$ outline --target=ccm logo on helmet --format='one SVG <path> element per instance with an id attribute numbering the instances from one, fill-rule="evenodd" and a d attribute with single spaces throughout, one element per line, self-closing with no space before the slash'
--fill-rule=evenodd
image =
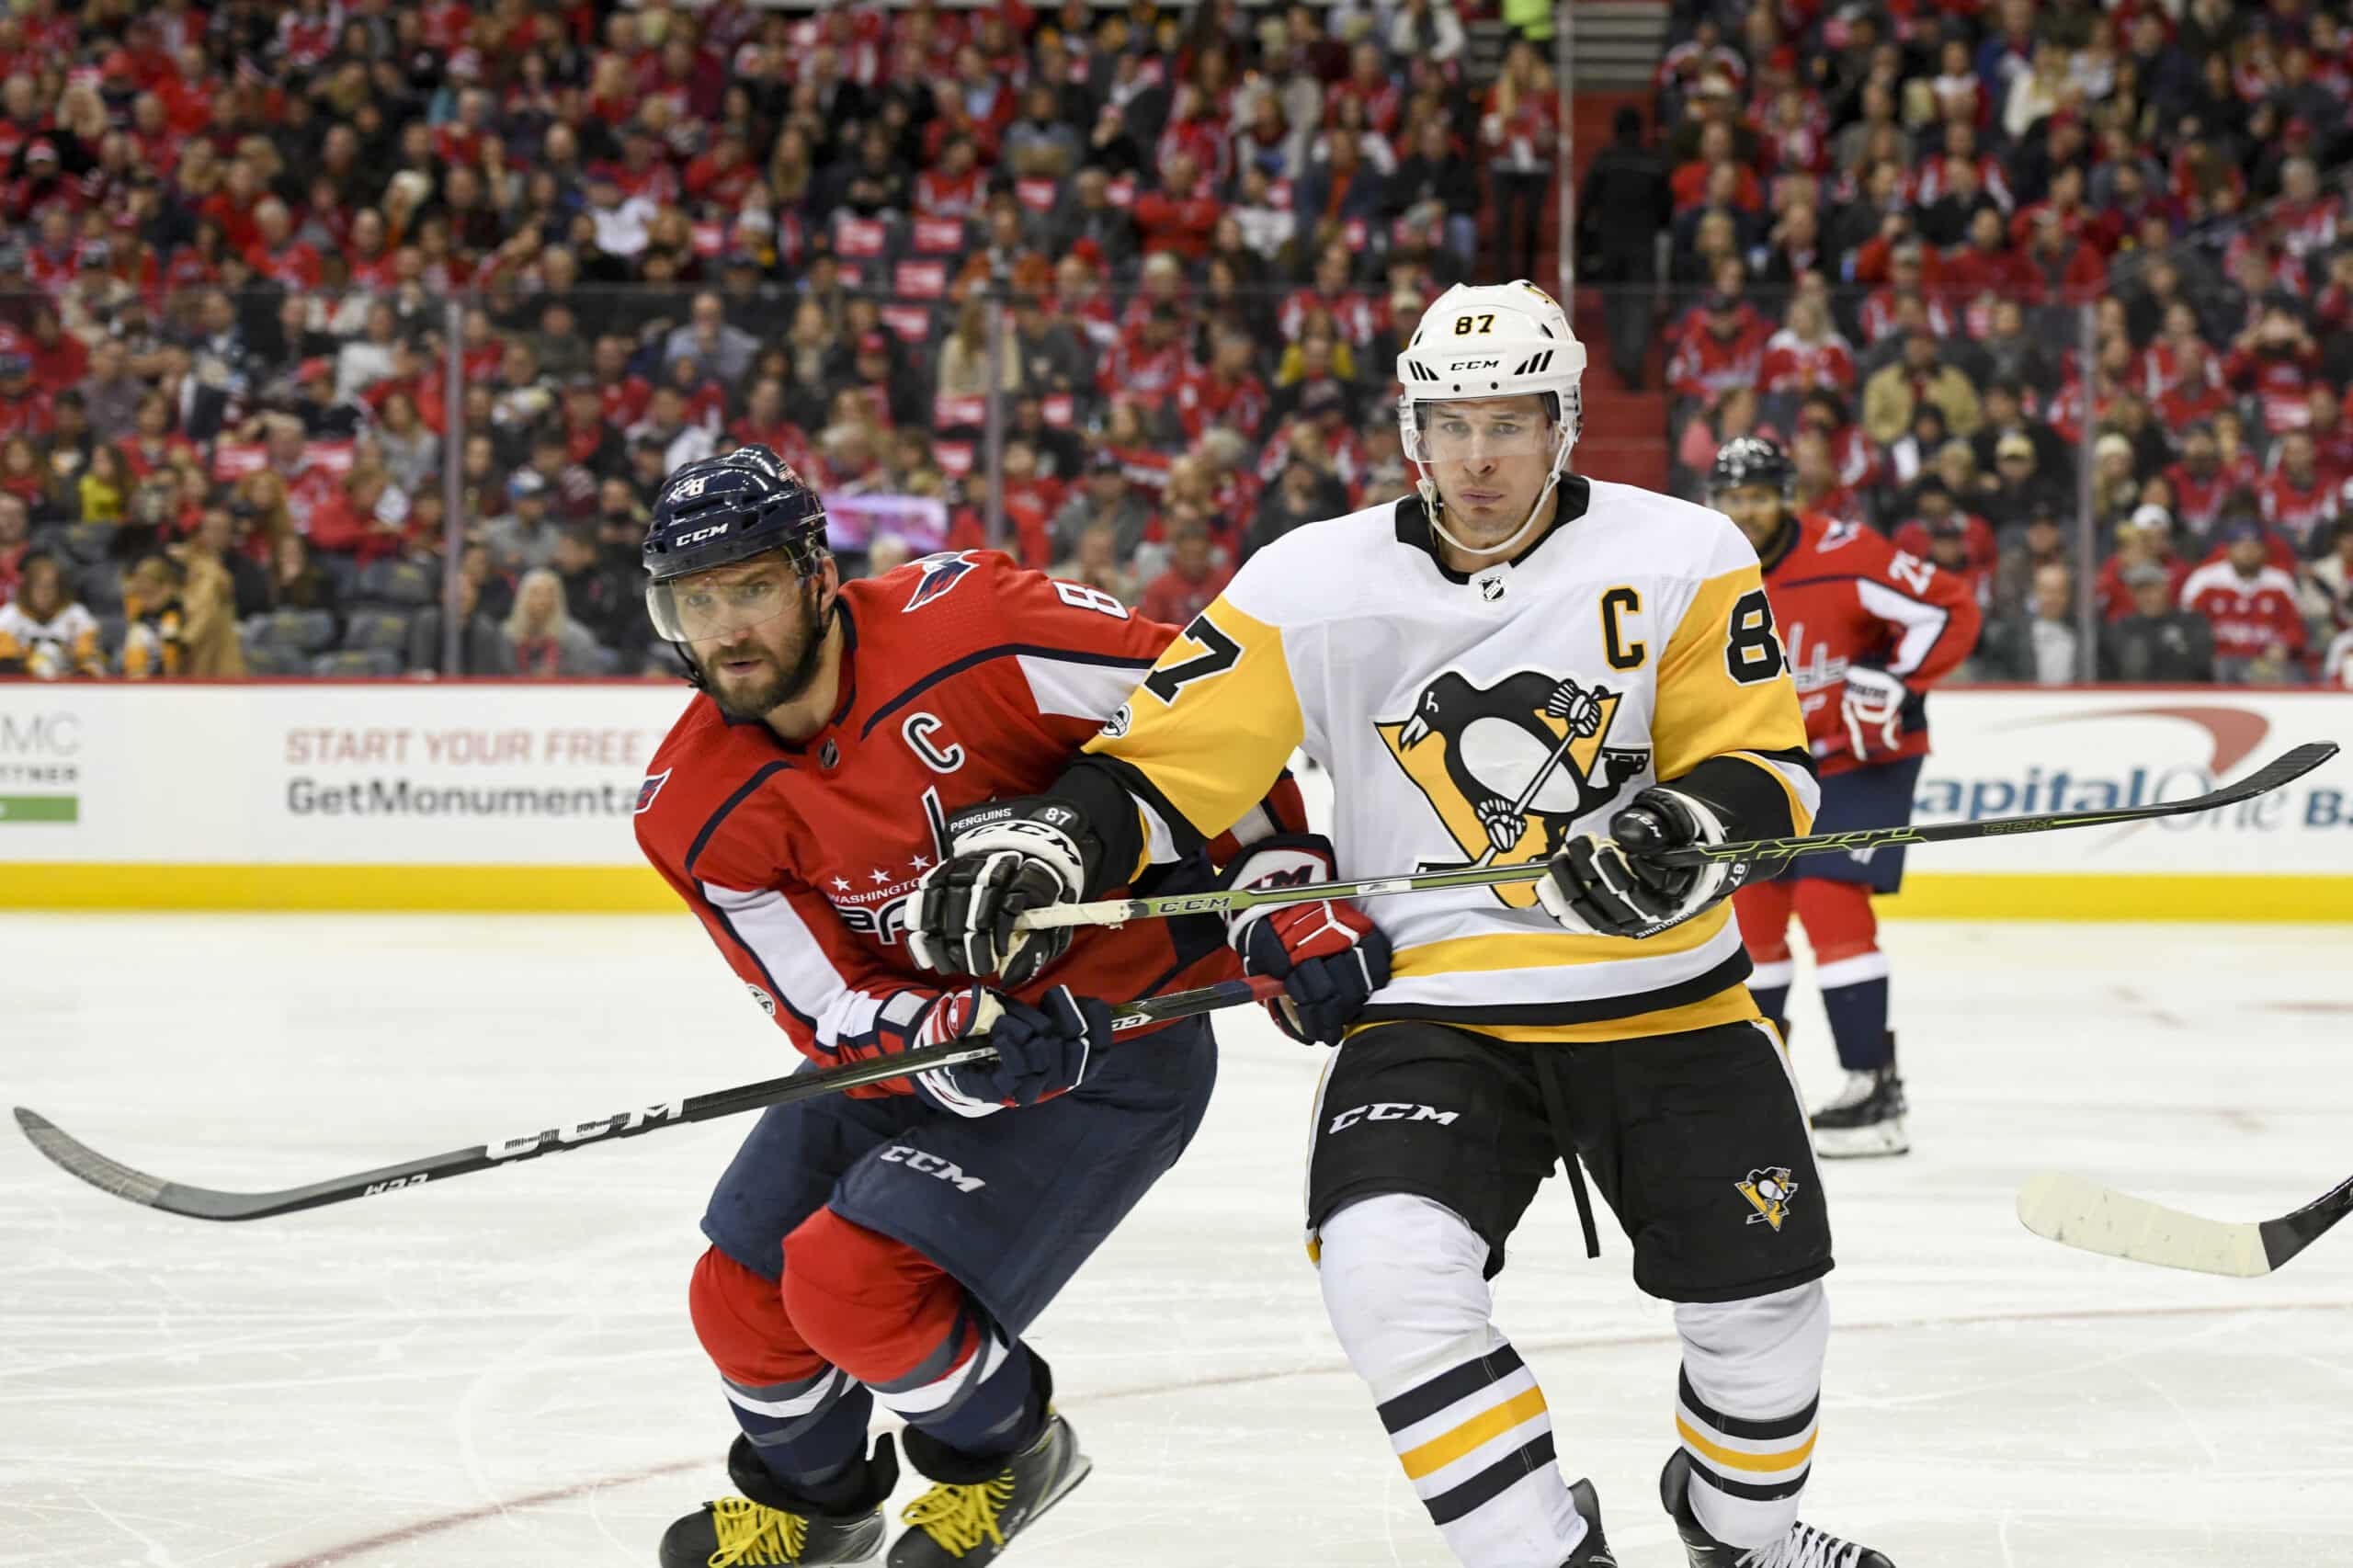
<path id="1" fill-rule="evenodd" d="M 682 548 L 727 533 L 732 524 L 720 524 L 685 536 L 679 540 L 676 548 Z"/>
<path id="2" fill-rule="evenodd" d="M 1483 359 L 1452 362 L 1448 367 L 1449 373 L 1457 373 L 1500 369 L 1501 359 L 1488 358 Z"/>

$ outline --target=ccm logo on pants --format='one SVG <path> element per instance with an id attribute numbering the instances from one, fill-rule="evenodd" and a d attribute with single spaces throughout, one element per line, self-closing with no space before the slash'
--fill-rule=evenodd
<path id="1" fill-rule="evenodd" d="M 956 1164 L 905 1145 L 894 1145 L 883 1151 L 880 1157 L 883 1162 L 904 1164 L 912 1170 L 935 1176 L 968 1193 L 983 1188 L 986 1183 L 983 1178 L 966 1175 Z"/>
<path id="2" fill-rule="evenodd" d="M 1433 1122 L 1442 1125 L 1451 1125 L 1461 1114 L 1455 1110 L 1441 1111 L 1425 1105 L 1381 1102 L 1347 1109 L 1335 1116 L 1327 1130 L 1329 1133 L 1336 1133 L 1361 1121 L 1393 1121 Z"/>

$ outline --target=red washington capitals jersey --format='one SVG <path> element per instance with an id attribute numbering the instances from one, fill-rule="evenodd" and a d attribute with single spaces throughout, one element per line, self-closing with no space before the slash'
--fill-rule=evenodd
<path id="1" fill-rule="evenodd" d="M 1823 777 L 1832 776 L 1858 767 L 1840 713 L 1847 670 L 1852 664 L 1882 668 L 1903 679 L 1915 694 L 1904 711 L 1900 744 L 1893 751 L 1870 756 L 1872 765 L 1926 754 L 1929 740 L 1921 693 L 1965 658 L 1977 642 L 1983 618 L 1966 580 L 1893 546 L 1883 536 L 1854 523 L 1803 513 L 1794 518 L 1795 537 L 1766 568 L 1766 585 L 1797 687 L 1812 754 Z"/>
<path id="2" fill-rule="evenodd" d="M 1134 615 L 1108 594 L 1021 569 L 997 551 L 938 555 L 843 587 L 838 600 L 845 642 L 839 703 L 830 722 L 803 744 L 788 744 L 762 722 L 729 722 L 708 696 L 699 693 L 654 755 L 635 812 L 641 848 L 698 916 L 756 1002 L 806 1055 L 829 1065 L 903 1050 L 920 1014 L 942 984 L 909 957 L 904 930 L 919 875 L 940 858 L 947 817 L 984 800 L 1043 791 L 1122 703 L 1176 631 Z M 1196 918 L 1079 933 L 1069 952 L 1017 994 L 1030 999 L 1055 984 L 1116 1003 L 1238 975 L 1219 921 Z M 1286 781 L 1253 816 L 1278 811 L 1286 829 L 1301 824 L 1296 789 Z M 1244 841 L 1269 829 L 1271 818 L 1235 827 Z M 908 1093 L 905 1079 L 853 1094 Z"/>

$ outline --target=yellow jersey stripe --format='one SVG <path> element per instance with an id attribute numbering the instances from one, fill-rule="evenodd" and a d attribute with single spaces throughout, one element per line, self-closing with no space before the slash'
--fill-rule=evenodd
<path id="1" fill-rule="evenodd" d="M 1802 713 L 1778 639 L 1761 616 L 1768 616 L 1759 569 L 1753 562 L 1700 582 L 1660 662 L 1655 685 L 1653 733 L 1654 771 L 1662 781 L 1678 778 L 1709 757 L 1733 752 L 1802 749 L 1807 745 Z M 1734 672 L 1756 672 L 1754 678 L 1739 678 Z"/>
<path id="2" fill-rule="evenodd" d="M 1305 733 L 1302 715 L 1279 630 L 1244 612 L 1221 597 L 1169 644 L 1128 703 L 1121 733 L 1097 734 L 1084 749 L 1128 764 L 1141 784 L 1159 798 L 1152 802 L 1207 839 L 1222 833 L 1262 800 L 1285 768 Z"/>
<path id="3" fill-rule="evenodd" d="M 1398 1456 L 1408 1478 L 1418 1481 L 1547 1410 L 1540 1389 L 1531 1386 L 1512 1399 L 1472 1416 L 1452 1429 Z"/>
<path id="4" fill-rule="evenodd" d="M 1684 1441 L 1711 1462 L 1723 1468 L 1754 1472 L 1787 1471 L 1805 1465 L 1818 1438 L 1818 1431 L 1808 1436 L 1804 1442 L 1796 1448 L 1771 1454 L 1753 1454 L 1727 1449 L 1705 1437 L 1678 1414 L 1677 1426 Z"/>
<path id="5" fill-rule="evenodd" d="M 1759 1021 L 1758 1008 L 1745 984 L 1734 984 L 1714 996 L 1692 1003 L 1620 1017 L 1569 1024 L 1495 1024 L 1481 1020 L 1477 1007 L 1466 1007 L 1461 1017 L 1448 1016 L 1437 1019 L 1450 1028 L 1499 1040 L 1535 1043 L 1597 1043 L 1687 1032 L 1725 1024 Z M 1383 1027 L 1392 1020 L 1372 1020 L 1351 1028 L 1350 1039 L 1358 1029 Z"/>
<path id="6" fill-rule="evenodd" d="M 1516 934 L 1447 938 L 1395 951 L 1392 973 L 1397 976 L 1557 967 L 1662 957 L 1700 949 L 1716 937 L 1729 917 L 1730 905 L 1726 903 L 1648 939 L 1620 938 L 1567 932 Z"/>

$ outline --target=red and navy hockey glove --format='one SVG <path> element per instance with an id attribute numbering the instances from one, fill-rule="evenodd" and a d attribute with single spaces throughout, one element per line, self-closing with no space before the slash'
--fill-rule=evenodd
<path id="1" fill-rule="evenodd" d="M 1904 680 L 1881 668 L 1850 664 L 1845 673 L 1839 712 L 1854 758 L 1859 763 L 1882 758 L 1898 749 L 1903 741 L 1902 723 L 1904 707 L 1911 694 Z"/>
<path id="2" fill-rule="evenodd" d="M 996 1050 L 996 1058 L 915 1074 L 918 1095 L 937 1108 L 965 1117 L 985 1116 L 1003 1108 L 1035 1105 L 1065 1093 L 1083 1083 L 1094 1048 L 1110 1040 L 1113 1027 L 1108 1006 L 1097 999 L 1077 997 L 1063 985 L 1047 992 L 1036 1006 L 976 984 L 942 994 L 928 1006 L 912 1031 L 911 1047 L 933 1046 L 984 1034 Z"/>
<path id="3" fill-rule="evenodd" d="M 1336 1043 L 1372 994 L 1391 979 L 1392 949 L 1386 936 L 1353 903 L 1327 899 L 1246 911 L 1229 917 L 1229 938 L 1248 974 L 1282 979 L 1287 994 L 1267 1004 L 1268 1013 L 1283 1031 L 1304 1043 Z M 1270 836 L 1251 846 L 1222 873 L 1222 886 L 1249 889 L 1307 885 L 1334 881 L 1335 853 L 1327 838 L 1315 835 Z"/>

